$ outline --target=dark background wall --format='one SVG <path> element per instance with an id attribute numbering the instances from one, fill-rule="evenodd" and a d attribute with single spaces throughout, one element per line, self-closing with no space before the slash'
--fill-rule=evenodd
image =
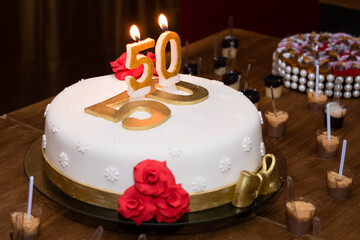
<path id="1" fill-rule="evenodd" d="M 229 15 L 234 16 L 234 27 L 241 28 L 281 38 L 299 32 L 320 31 L 329 31 L 333 32 L 344 31 L 359 36 L 360 24 L 359 11 L 330 5 L 322 4 L 315 0 L 298 0 L 294 1 L 282 0 L 267 1 L 221 0 L 88 0 L 14 0 L 12 1 L 0 1 L 0 27 L 1 31 L 0 48 L 2 56 L 0 60 L 0 115 L 14 110 L 51 96 L 55 95 L 65 87 L 83 78 L 87 78 L 112 73 L 109 62 L 115 60 L 125 49 L 126 43 L 134 41 L 129 36 L 129 29 L 132 24 L 138 24 L 143 38 L 149 37 L 157 39 L 161 31 L 157 23 L 157 18 L 160 12 L 167 14 L 170 29 L 178 32 L 183 42 L 187 41 L 192 42 L 211 34 L 227 28 Z"/>

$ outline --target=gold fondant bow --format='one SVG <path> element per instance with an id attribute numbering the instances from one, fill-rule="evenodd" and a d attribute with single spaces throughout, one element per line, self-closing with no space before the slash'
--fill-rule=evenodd
<path id="1" fill-rule="evenodd" d="M 277 169 L 275 156 L 272 154 L 266 154 L 262 159 L 261 163 L 254 172 L 242 171 L 235 187 L 234 196 L 232 203 L 236 207 L 246 207 L 252 204 L 253 201 L 260 195 L 266 195 L 272 193 L 276 191 L 281 187 L 281 183 Z"/>

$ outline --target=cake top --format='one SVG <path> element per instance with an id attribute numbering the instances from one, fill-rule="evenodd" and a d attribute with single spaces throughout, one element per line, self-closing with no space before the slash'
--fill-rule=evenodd
<path id="1" fill-rule="evenodd" d="M 332 74 L 339 76 L 355 76 L 360 75 L 360 38 L 357 38 L 345 33 L 334 33 L 334 34 L 326 32 L 322 33 L 318 33 L 312 32 L 313 33 L 298 34 L 285 38 L 278 44 L 277 51 L 281 59 L 293 67 L 297 66 L 310 72 L 315 72 L 315 67 L 318 63 L 320 66 L 320 73 L 325 75 Z"/>

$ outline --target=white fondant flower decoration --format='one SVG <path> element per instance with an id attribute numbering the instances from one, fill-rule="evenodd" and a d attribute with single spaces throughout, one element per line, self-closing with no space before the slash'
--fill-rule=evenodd
<path id="1" fill-rule="evenodd" d="M 196 192 L 201 192 L 205 190 L 206 188 L 206 179 L 203 177 L 197 177 L 193 180 L 192 185 L 192 189 Z"/>
<path id="2" fill-rule="evenodd" d="M 169 155 L 175 158 L 176 157 L 180 157 L 182 152 L 182 150 L 181 146 L 175 145 L 169 145 L 167 149 L 168 149 L 168 151 Z"/>
<path id="3" fill-rule="evenodd" d="M 44 112 L 44 117 L 47 117 L 48 112 L 50 108 L 50 104 L 47 104 L 46 108 Z"/>
<path id="4" fill-rule="evenodd" d="M 243 141 L 243 147 L 245 152 L 249 152 L 251 150 L 252 146 L 252 142 L 250 138 L 249 137 L 245 137 Z"/>
<path id="5" fill-rule="evenodd" d="M 56 133 L 61 129 L 61 126 L 58 124 L 54 123 L 51 128 L 51 132 L 55 134 Z"/>
<path id="6" fill-rule="evenodd" d="M 220 160 L 219 167 L 221 172 L 223 173 L 227 173 L 231 168 L 231 166 L 232 162 L 231 162 L 229 157 L 224 157 Z"/>
<path id="7" fill-rule="evenodd" d="M 47 138 L 46 140 L 46 135 L 44 135 L 46 134 L 42 135 L 42 145 L 43 149 L 46 149 L 46 145 L 47 141 L 46 143 Z"/>
<path id="8" fill-rule="evenodd" d="M 119 174 L 118 170 L 114 167 L 111 166 L 105 169 L 105 171 L 104 176 L 106 180 L 107 181 L 113 183 L 117 181 L 118 179 Z"/>
<path id="9" fill-rule="evenodd" d="M 84 153 L 87 151 L 88 151 L 89 147 L 89 144 L 87 140 L 85 139 L 82 139 L 78 140 L 77 144 L 77 148 L 79 152 Z"/>
<path id="10" fill-rule="evenodd" d="M 67 167 L 69 163 L 69 159 L 68 155 L 64 152 L 61 152 L 59 156 L 59 161 L 61 165 L 63 168 Z"/>
<path id="11" fill-rule="evenodd" d="M 261 142 L 260 146 L 260 150 L 261 156 L 264 156 L 265 154 L 265 147 L 264 142 Z"/>

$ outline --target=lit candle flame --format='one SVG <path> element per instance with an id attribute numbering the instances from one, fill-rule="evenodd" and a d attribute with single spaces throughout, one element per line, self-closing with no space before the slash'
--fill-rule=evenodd
<path id="1" fill-rule="evenodd" d="M 164 14 L 160 14 L 158 20 L 159 26 L 160 26 L 162 30 L 167 31 L 168 29 L 168 22 L 166 16 Z"/>
<path id="2" fill-rule="evenodd" d="M 140 39 L 140 32 L 137 26 L 136 25 L 132 25 L 130 29 L 130 34 L 132 38 L 136 41 L 139 41 Z"/>

